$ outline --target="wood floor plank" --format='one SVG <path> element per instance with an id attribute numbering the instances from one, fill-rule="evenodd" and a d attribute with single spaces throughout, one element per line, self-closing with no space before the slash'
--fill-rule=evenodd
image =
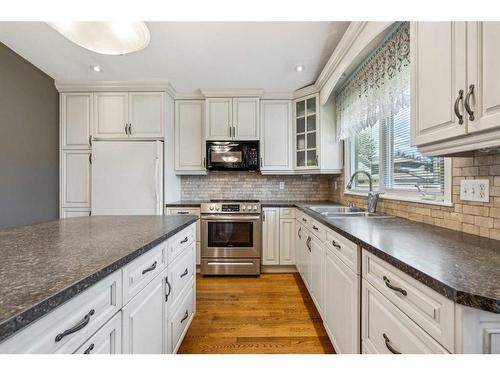
<path id="1" fill-rule="evenodd" d="M 259 278 L 249 277 L 209 277 L 197 276 L 197 312 L 178 353 L 183 354 L 313 354 L 334 353 L 320 316 L 299 275 L 291 274 L 263 274 Z"/>

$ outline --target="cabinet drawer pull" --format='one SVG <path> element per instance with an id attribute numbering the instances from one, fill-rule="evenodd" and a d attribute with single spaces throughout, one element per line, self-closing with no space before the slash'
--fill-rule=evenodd
<path id="1" fill-rule="evenodd" d="M 307 222 L 307 219 L 303 218 L 302 219 L 303 222 Z"/>
<path id="2" fill-rule="evenodd" d="M 92 343 L 84 352 L 83 354 L 90 354 L 90 352 L 94 349 L 95 345 Z"/>
<path id="3" fill-rule="evenodd" d="M 471 95 L 474 95 L 474 84 L 472 84 L 469 86 L 469 90 L 467 94 L 465 99 L 464 104 L 466 110 L 469 115 L 469 119 L 470 121 L 474 121 L 474 111 L 471 109 L 470 104 L 470 99 Z"/>
<path id="4" fill-rule="evenodd" d="M 180 323 L 182 323 L 187 319 L 189 315 L 188 310 L 186 310 L 185 313 L 184 317 L 181 319 Z"/>
<path id="5" fill-rule="evenodd" d="M 390 280 L 385 276 L 383 276 L 383 281 L 384 279 L 385 284 L 388 288 L 398 292 L 404 295 L 405 296 L 407 296 L 407 291 L 401 288 L 393 286 L 390 282 Z"/>
<path id="6" fill-rule="evenodd" d="M 144 274 L 148 272 L 152 271 L 156 268 L 157 264 L 157 261 L 155 261 L 151 266 L 147 268 L 142 271 L 142 274 Z"/>
<path id="7" fill-rule="evenodd" d="M 187 275 L 188 275 L 188 268 L 186 268 L 184 272 L 180 275 L 180 278 L 182 278 Z"/>
<path id="8" fill-rule="evenodd" d="M 400 354 L 402 353 L 393 348 L 388 337 L 385 333 L 383 333 L 383 337 L 385 341 L 385 344 L 387 348 L 391 353 L 396 354 Z"/>
<path id="9" fill-rule="evenodd" d="M 299 239 L 303 238 L 301 236 L 301 232 L 302 228 L 300 227 L 297 233 L 298 233 L 298 234 Z"/>
<path id="10" fill-rule="evenodd" d="M 460 101 L 464 100 L 463 99 L 463 90 L 459 90 L 459 94 L 454 104 L 454 110 L 455 114 L 459 121 L 458 121 L 461 126 L 463 123 L 463 116 L 464 115 L 460 114 L 459 107 Z"/>
<path id="11" fill-rule="evenodd" d="M 88 139 L 89 146 L 92 146 L 92 136 L 90 135 Z"/>
<path id="12" fill-rule="evenodd" d="M 186 243 L 188 241 L 188 237 L 185 237 L 184 239 L 180 241 L 181 244 Z"/>
<path id="13" fill-rule="evenodd" d="M 166 283 L 167 288 L 168 286 L 168 291 L 165 296 L 165 301 L 167 302 L 168 300 L 169 295 L 170 297 L 171 291 L 171 285 L 168 280 L 168 277 L 166 277 L 165 281 Z"/>
<path id="14" fill-rule="evenodd" d="M 306 241 L 306 245 L 309 251 L 311 252 L 311 247 L 310 245 L 311 239 L 309 236 L 308 239 Z"/>
<path id="15" fill-rule="evenodd" d="M 336 244 L 336 241 L 332 240 L 332 245 L 336 248 L 340 250 L 341 248 L 341 244 L 340 246 L 337 242 Z"/>
<path id="16" fill-rule="evenodd" d="M 316 226 L 314 224 L 312 228 L 317 231 L 320 229 Z"/>
<path id="17" fill-rule="evenodd" d="M 89 311 L 89 313 L 84 316 L 84 318 L 73 327 L 66 330 L 62 333 L 58 334 L 55 338 L 55 342 L 59 342 L 61 340 L 66 336 L 76 332 L 84 328 L 90 321 L 92 315 L 94 315 L 95 311 L 94 309 L 93 309 Z"/>

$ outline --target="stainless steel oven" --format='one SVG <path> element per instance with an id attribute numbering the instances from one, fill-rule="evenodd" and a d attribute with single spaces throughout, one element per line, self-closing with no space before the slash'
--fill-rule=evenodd
<path id="1" fill-rule="evenodd" d="M 217 201 L 201 205 L 201 274 L 206 275 L 260 275 L 261 249 L 261 210 L 260 205 L 257 201 L 235 202 L 225 201 L 221 202 Z"/>

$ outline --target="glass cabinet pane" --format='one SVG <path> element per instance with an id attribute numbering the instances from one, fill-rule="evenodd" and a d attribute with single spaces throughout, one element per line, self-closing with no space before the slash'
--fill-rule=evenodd
<path id="1" fill-rule="evenodd" d="M 305 166 L 305 151 L 301 151 L 297 152 L 297 165 L 298 167 Z"/>
<path id="2" fill-rule="evenodd" d="M 297 140 L 296 138 L 297 144 L 297 150 L 302 150 L 306 148 L 306 141 L 305 134 L 301 134 L 303 135 L 297 135 Z"/>
<path id="3" fill-rule="evenodd" d="M 317 165 L 316 160 L 316 150 L 308 150 L 307 153 L 307 166 L 315 166 Z"/>
<path id="4" fill-rule="evenodd" d="M 316 148 L 316 132 L 312 132 L 307 134 L 307 149 Z"/>
<path id="5" fill-rule="evenodd" d="M 316 129 L 316 115 L 312 115 L 307 117 L 307 131 L 315 131 Z"/>
<path id="6" fill-rule="evenodd" d="M 297 119 L 297 133 L 301 133 L 305 132 L 305 118 L 301 118 Z"/>
<path id="7" fill-rule="evenodd" d="M 317 98 L 313 97 L 309 99 L 307 99 L 307 113 L 310 114 L 314 114 L 316 111 L 316 99 Z"/>
<path id="8" fill-rule="evenodd" d="M 296 115 L 297 117 L 304 116 L 305 114 L 305 101 L 301 101 L 296 103 Z"/>

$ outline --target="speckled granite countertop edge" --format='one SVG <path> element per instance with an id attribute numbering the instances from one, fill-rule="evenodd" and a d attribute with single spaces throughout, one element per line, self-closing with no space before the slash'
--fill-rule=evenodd
<path id="1" fill-rule="evenodd" d="M 192 218 L 161 236 L 154 240 L 99 270 L 69 286 L 57 293 L 41 301 L 10 318 L 0 322 L 0 343 L 18 331 L 46 315 L 63 304 L 89 288 L 106 277 L 147 252 L 153 248 L 197 221 L 197 217 L 193 216 Z"/>

